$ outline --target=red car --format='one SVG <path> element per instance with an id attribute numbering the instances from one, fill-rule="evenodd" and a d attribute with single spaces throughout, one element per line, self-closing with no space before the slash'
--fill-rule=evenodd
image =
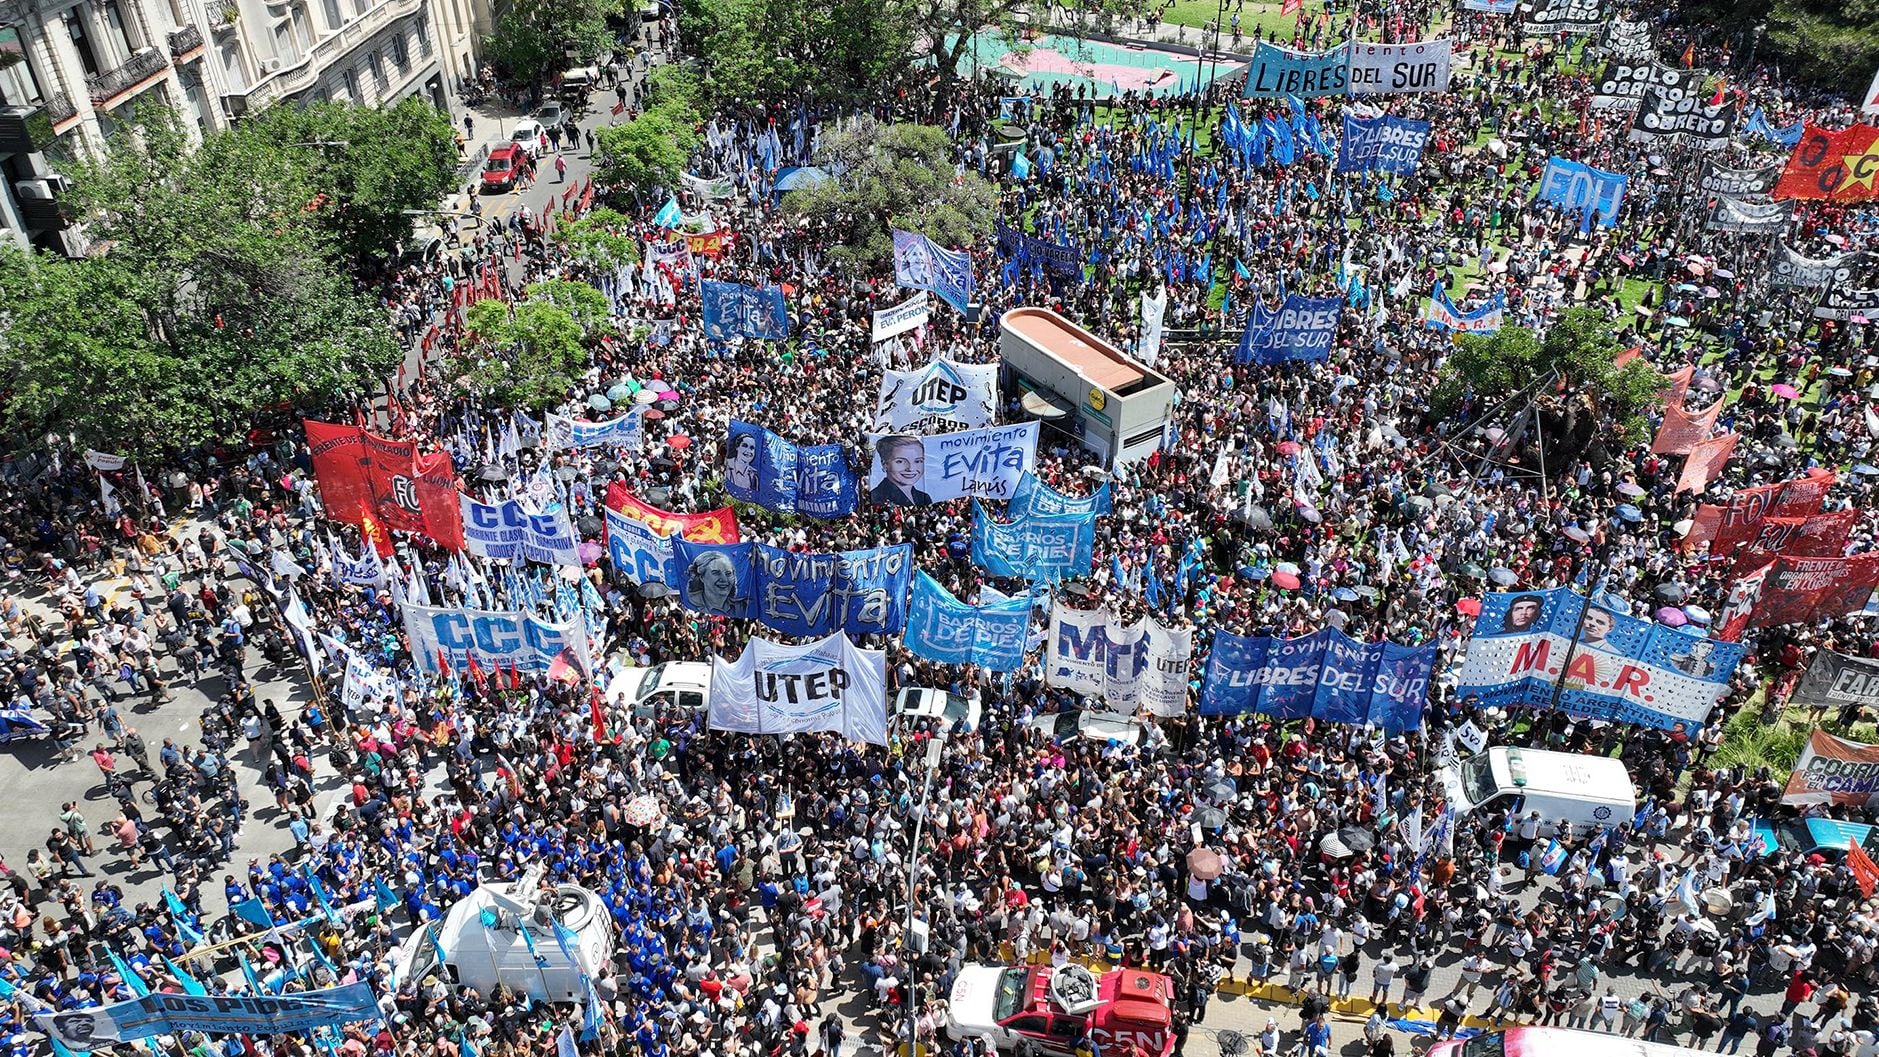
<path id="1" fill-rule="evenodd" d="M 952 1037 L 989 1039 L 999 1050 L 1015 1049 L 1020 1039 L 1028 1040 L 1053 1057 L 1073 1055 L 1077 1041 L 1087 1036 L 1099 1044 L 1106 1057 L 1169 1057 L 1174 1047 L 1172 982 L 1165 976 L 1136 969 L 1116 969 L 1096 975 L 1073 963 L 1059 970 L 1048 966 L 1018 967 L 962 966 L 950 996 L 947 1026 Z"/>
<path id="2" fill-rule="evenodd" d="M 481 175 L 482 188 L 486 191 L 505 191 L 514 185 L 526 163 L 526 155 L 513 143 L 501 145 L 491 149 Z"/>

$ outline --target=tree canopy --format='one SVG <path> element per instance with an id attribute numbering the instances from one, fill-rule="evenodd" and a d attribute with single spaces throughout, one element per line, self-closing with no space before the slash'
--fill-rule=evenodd
<path id="1" fill-rule="evenodd" d="M 98 250 L 76 261 L 11 251 L 0 265 L 0 295 L 11 314 L 0 336 L 9 374 L 0 405 L 7 433 L 17 437 L 69 431 L 83 443 L 126 453 L 155 453 L 189 443 L 237 438 L 267 409 L 321 406 L 369 391 L 397 364 L 400 352 L 383 310 L 374 299 L 354 292 L 347 274 L 331 266 L 341 239 L 323 213 L 338 200 L 321 201 L 313 170 L 294 152 L 258 148 L 244 135 L 212 134 L 194 152 L 171 115 L 147 112 L 115 136 L 99 156 L 73 163 L 68 203 L 85 218 Z"/>
<path id="2" fill-rule="evenodd" d="M 598 207 L 577 218 L 559 222 L 554 229 L 553 237 L 566 251 L 570 259 L 599 269 L 610 270 L 638 261 L 639 255 L 631 218 L 608 207 Z"/>
<path id="3" fill-rule="evenodd" d="M 565 280 L 548 280 L 530 285 L 525 299 L 513 305 L 491 298 L 472 304 L 465 315 L 470 339 L 448 367 L 467 391 L 503 406 L 533 409 L 557 404 L 577 384 L 587 365 L 585 339 L 605 325 L 611 308 L 603 294 L 588 284 Z"/>
<path id="4" fill-rule="evenodd" d="M 1500 403 L 1527 395 L 1539 407 L 1549 428 L 1545 439 L 1550 463 L 1556 450 L 1560 469 L 1596 435 L 1612 436 L 1623 444 L 1637 444 L 1649 434 L 1646 416 L 1664 382 L 1661 375 L 1640 357 L 1621 367 L 1615 363 L 1621 347 L 1604 312 L 1589 305 L 1569 309 L 1540 336 L 1527 327 L 1508 326 L 1491 335 L 1462 335 L 1443 367 L 1431 401 L 1438 414 L 1451 415 L 1466 411 L 1472 418 L 1487 414 Z M 1518 415 L 1521 406 L 1509 406 L 1502 417 Z M 1509 421 L 1478 423 L 1508 428 Z"/>
<path id="5" fill-rule="evenodd" d="M 785 210 L 822 221 L 831 234 L 833 256 L 871 267 L 880 267 L 892 258 L 891 229 L 923 233 L 942 246 L 972 245 L 992 231 L 997 196 L 991 184 L 975 172 L 957 173 L 943 129 L 913 124 L 882 124 L 865 115 L 823 132 L 817 155 L 818 165 L 838 176 L 810 189 L 791 193 L 785 200 Z"/>
<path id="6" fill-rule="evenodd" d="M 850 101 L 909 70 L 913 35 L 906 5 L 872 0 L 684 0 L 680 23 L 687 53 L 699 56 L 703 94 L 714 106 L 785 99 Z"/>
<path id="7" fill-rule="evenodd" d="M 600 180 L 637 194 L 659 187 L 674 188 L 699 140 L 696 85 L 690 76 L 673 66 L 657 67 L 648 78 L 645 110 L 630 121 L 602 127 L 596 134 L 596 166 Z"/>
<path id="8" fill-rule="evenodd" d="M 580 64 L 592 63 L 614 45 L 614 33 L 606 19 L 623 14 L 623 0 L 513 0 L 484 41 L 485 54 L 515 80 L 538 84 L 563 69 L 570 54 Z"/>

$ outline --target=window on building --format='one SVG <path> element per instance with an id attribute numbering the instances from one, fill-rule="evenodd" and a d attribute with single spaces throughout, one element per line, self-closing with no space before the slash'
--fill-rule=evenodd
<path id="1" fill-rule="evenodd" d="M 141 44 L 135 41 L 127 30 L 124 16 L 116 0 L 107 0 L 98 7 L 102 11 L 109 32 L 120 53 L 127 57 L 140 48 Z"/>
<path id="2" fill-rule="evenodd" d="M 420 54 L 426 58 L 430 57 L 432 49 L 428 10 L 420 10 L 415 22 L 416 34 L 419 44 Z"/>
<path id="3" fill-rule="evenodd" d="M 62 19 L 80 62 L 82 68 L 87 76 L 94 76 L 102 72 L 100 61 L 82 19 L 76 9 L 67 9 L 62 15 Z"/>
<path id="4" fill-rule="evenodd" d="M 367 55 L 367 63 L 370 73 L 370 80 L 375 93 L 382 96 L 387 88 L 380 51 L 374 50 Z"/>
<path id="5" fill-rule="evenodd" d="M 408 45 L 404 34 L 400 32 L 393 35 L 390 42 L 392 63 L 401 73 L 407 70 L 410 62 Z"/>
<path id="6" fill-rule="evenodd" d="M 339 0 L 322 0 L 323 14 L 328 32 L 338 32 L 342 27 L 346 18 L 341 11 Z"/>
<path id="7" fill-rule="evenodd" d="M 39 101 L 44 97 L 27 58 L 17 27 L 5 26 L 0 28 L 0 105 L 24 105 Z"/>
<path id="8" fill-rule="evenodd" d="M 343 74 L 344 86 L 349 99 L 356 103 L 363 103 L 364 99 L 360 91 L 359 80 L 356 68 L 347 68 Z"/>

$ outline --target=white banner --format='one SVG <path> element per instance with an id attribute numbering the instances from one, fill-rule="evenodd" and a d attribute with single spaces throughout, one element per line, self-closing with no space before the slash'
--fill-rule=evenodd
<path id="1" fill-rule="evenodd" d="M 1879 115 L 1879 71 L 1876 71 L 1871 84 L 1868 89 L 1865 102 L 1861 108 L 1861 114 Z"/>
<path id="2" fill-rule="evenodd" d="M 1009 501 L 1026 471 L 1033 469 L 1040 424 L 1030 423 L 925 436 L 901 432 L 870 438 L 874 456 L 867 481 L 869 501 L 876 505 L 910 506 L 943 502 L 966 496 Z"/>
<path id="3" fill-rule="evenodd" d="M 395 696 L 397 689 L 396 684 L 389 673 L 379 672 L 356 651 L 347 651 L 346 666 L 342 687 L 342 701 L 349 712 L 357 712 L 369 701 L 376 701 Z"/>
<path id="4" fill-rule="evenodd" d="M 931 417 L 960 423 L 975 429 L 991 425 L 995 420 L 998 365 L 959 364 L 944 358 L 936 358 L 925 366 L 909 371 L 889 370 L 885 372 L 876 407 L 873 428 L 879 432 L 907 430 Z"/>
<path id="5" fill-rule="evenodd" d="M 457 676 L 464 676 L 471 657 L 485 671 L 497 666 L 525 673 L 548 671 L 558 658 L 584 675 L 589 671 L 588 644 L 585 623 L 578 614 L 563 624 L 550 623 L 527 614 L 455 608 L 438 608 L 407 604 L 402 607 L 409 650 L 414 660 L 428 672 L 439 672 L 439 653 Z"/>
<path id="6" fill-rule="evenodd" d="M 123 468 L 128 462 L 126 457 L 87 449 L 84 455 L 84 460 L 87 466 L 96 471 L 105 472 L 115 472 Z"/>
<path id="7" fill-rule="evenodd" d="M 1110 616 L 1106 609 L 1078 610 L 1053 602 L 1044 658 L 1046 685 L 1093 696 L 1103 694 L 1106 683 L 1104 657 Z"/>
<path id="8" fill-rule="evenodd" d="M 754 734 L 837 733 L 851 741 L 886 746 L 886 672 L 884 652 L 858 649 L 841 633 L 800 646 L 787 646 L 752 637 L 736 662 L 714 657 L 708 697 L 708 727 Z"/>
<path id="9" fill-rule="evenodd" d="M 928 292 L 922 291 L 901 304 L 873 312 L 873 319 L 871 340 L 876 343 L 892 338 L 915 329 L 927 323 L 930 317 L 930 298 Z"/>
<path id="10" fill-rule="evenodd" d="M 1109 712 L 1132 716 L 1141 708 L 1145 677 L 1148 669 L 1148 645 L 1144 620 L 1125 626 L 1108 625 L 1104 628 L 1103 687 L 1104 700 Z"/>
<path id="11" fill-rule="evenodd" d="M 508 560 L 523 559 L 543 564 L 580 566 L 577 537 L 565 511 L 555 504 L 544 514 L 530 514 L 514 499 L 493 505 L 479 502 L 460 492 L 460 511 L 466 550 L 483 557 Z"/>
<path id="12" fill-rule="evenodd" d="M 1448 90 L 1451 74 L 1452 42 L 1446 39 L 1405 44 L 1351 44 L 1349 56 L 1349 95 L 1358 96 L 1443 92 Z"/>
<path id="13" fill-rule="evenodd" d="M 1137 353 L 1142 363 L 1152 369 L 1156 366 L 1163 337 L 1167 293 L 1166 286 L 1157 288 L 1156 295 L 1152 297 L 1145 293 L 1141 295 L 1141 333 Z"/>
<path id="14" fill-rule="evenodd" d="M 1142 702 L 1149 713 L 1159 716 L 1179 716 L 1186 712 L 1193 647 L 1191 628 L 1167 628 L 1152 619 L 1147 622 L 1147 651 L 1148 665 L 1142 688 Z"/>
<path id="15" fill-rule="evenodd" d="M 618 446 L 637 451 L 643 445 L 643 412 L 636 407 L 614 419 L 601 422 L 576 420 L 551 413 L 546 413 L 542 441 L 547 449 L 580 448 L 602 445 Z"/>

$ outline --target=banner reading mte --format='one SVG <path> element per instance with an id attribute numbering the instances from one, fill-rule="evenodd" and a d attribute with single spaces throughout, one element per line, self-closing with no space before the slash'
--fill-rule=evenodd
<path id="1" fill-rule="evenodd" d="M 709 728 L 754 734 L 837 733 L 851 741 L 886 746 L 885 653 L 858 649 L 843 635 L 837 634 L 802 646 L 786 646 L 753 637 L 736 661 L 713 658 L 707 710 Z"/>
<path id="2" fill-rule="evenodd" d="M 1554 705 L 1578 717 L 1618 720 L 1662 729 L 1699 726 L 1728 688 L 1728 679 L 1745 651 L 1740 645 L 1692 636 L 1661 624 L 1606 610 L 1564 587 L 1532 592 L 1486 594 L 1459 680 L 1458 695 L 1479 697 L 1482 706 L 1548 708 Z"/>
<path id="3" fill-rule="evenodd" d="M 35 1016 L 40 1027 L 74 1053 L 83 1053 L 117 1043 L 191 1031 L 227 1035 L 277 1035 L 310 1032 L 321 1027 L 338 1027 L 358 1021 L 377 1020 L 380 1015 L 370 984 L 357 983 L 335 988 L 284 995 L 194 995 L 160 992 L 114 1004 Z"/>

